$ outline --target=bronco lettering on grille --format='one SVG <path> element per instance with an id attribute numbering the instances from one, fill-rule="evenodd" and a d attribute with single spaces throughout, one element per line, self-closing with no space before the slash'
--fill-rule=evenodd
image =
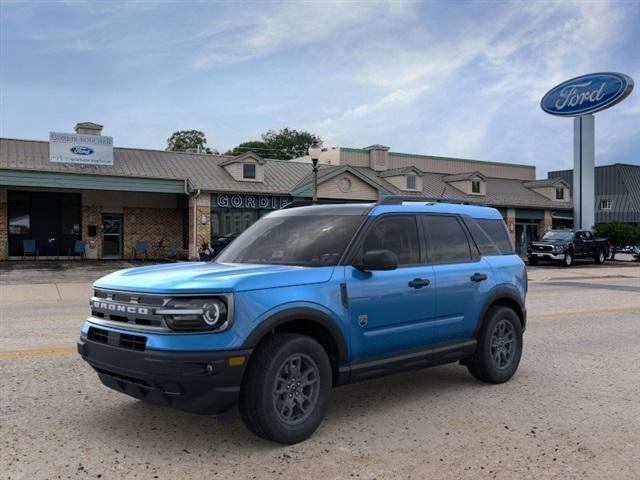
<path id="1" fill-rule="evenodd" d="M 93 301 L 92 304 L 95 309 L 112 311 L 113 312 L 133 314 L 142 315 L 149 315 L 149 308 L 145 307 L 139 307 L 106 302 L 98 301 Z"/>

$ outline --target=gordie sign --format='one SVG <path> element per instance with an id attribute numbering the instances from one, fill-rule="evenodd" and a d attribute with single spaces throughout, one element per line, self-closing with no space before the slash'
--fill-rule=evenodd
<path id="1" fill-rule="evenodd" d="M 633 80 L 625 74 L 607 72 L 584 75 L 568 80 L 558 85 L 547 92 L 541 100 L 541 109 L 550 114 L 560 116 L 578 116 L 593 113 L 610 107 L 620 102 L 630 94 L 634 85 Z"/>

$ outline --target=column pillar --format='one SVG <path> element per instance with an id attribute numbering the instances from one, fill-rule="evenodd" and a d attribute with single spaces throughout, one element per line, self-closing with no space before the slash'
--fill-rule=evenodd
<path id="1" fill-rule="evenodd" d="M 211 237 L 211 214 L 210 193 L 195 192 L 190 195 L 189 200 L 189 259 L 194 260 L 199 258 L 198 250 L 205 241 L 210 247 Z"/>
<path id="2" fill-rule="evenodd" d="M 573 186 L 574 228 L 588 230 L 595 225 L 595 191 L 594 164 L 595 160 L 594 143 L 594 115 L 588 114 L 574 117 L 574 155 Z"/>

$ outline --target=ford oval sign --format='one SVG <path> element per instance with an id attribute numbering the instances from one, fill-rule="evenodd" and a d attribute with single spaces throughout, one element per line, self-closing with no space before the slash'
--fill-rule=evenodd
<path id="1" fill-rule="evenodd" d="M 71 148 L 70 147 L 70 151 L 74 154 L 79 155 L 90 155 L 94 153 L 94 151 L 92 148 L 84 146 L 75 146 Z"/>
<path id="2" fill-rule="evenodd" d="M 620 73 L 604 72 L 580 76 L 564 82 L 549 90 L 541 100 L 541 108 L 549 114 L 561 116 L 578 116 L 593 113 L 610 107 L 620 102 L 630 94 L 635 82 L 628 76 Z"/>

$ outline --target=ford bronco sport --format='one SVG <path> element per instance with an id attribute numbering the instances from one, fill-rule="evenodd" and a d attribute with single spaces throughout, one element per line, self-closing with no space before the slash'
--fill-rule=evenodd
<path id="1" fill-rule="evenodd" d="M 326 412 L 331 387 L 390 373 L 459 361 L 481 382 L 500 383 L 510 379 L 519 365 L 526 319 L 525 300 L 527 281 L 525 265 L 513 251 L 503 220 L 496 209 L 465 205 L 408 201 L 391 197 L 377 204 L 322 205 L 283 209 L 267 215 L 244 232 L 212 262 L 166 264 L 129 269 L 110 274 L 95 282 L 90 315 L 82 327 L 78 350 L 106 386 L 139 399 L 196 413 L 222 413 L 238 403 L 243 422 L 255 435 L 286 444 L 302 441 L 314 433 Z"/>

